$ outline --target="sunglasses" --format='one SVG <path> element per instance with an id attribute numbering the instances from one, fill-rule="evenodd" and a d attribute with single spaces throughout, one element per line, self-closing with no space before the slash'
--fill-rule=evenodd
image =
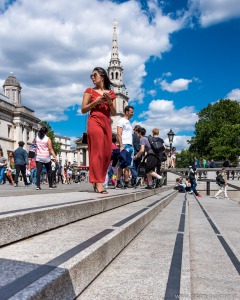
<path id="1" fill-rule="evenodd" d="M 91 80 L 93 78 L 95 78 L 100 75 L 96 73 L 94 73 L 90 75 Z"/>

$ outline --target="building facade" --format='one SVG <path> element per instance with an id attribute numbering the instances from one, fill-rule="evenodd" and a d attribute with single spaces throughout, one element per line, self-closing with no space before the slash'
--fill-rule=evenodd
<path id="1" fill-rule="evenodd" d="M 22 105 L 21 96 L 21 85 L 13 74 L 12 72 L 5 81 L 3 86 L 3 90 L 4 94 L 0 94 L 0 148 L 2 148 L 4 156 L 7 157 L 8 153 L 15 150 L 18 146 L 18 141 L 24 141 L 25 145 L 24 148 L 27 149 L 32 142 L 39 128 L 40 120 L 34 115 L 34 111 L 27 107 Z"/>
<path id="2" fill-rule="evenodd" d="M 10 73 L 3 86 L 3 94 L 0 93 L 0 147 L 3 151 L 4 156 L 7 158 L 10 151 L 14 151 L 18 146 L 18 141 L 24 141 L 24 148 L 27 150 L 36 136 L 39 129 L 41 120 L 34 116 L 34 110 L 22 105 L 21 85 L 14 75 Z M 61 150 L 57 158 L 64 164 L 70 161 L 72 163 L 77 162 L 77 154 L 76 147 L 71 147 L 70 138 L 65 136 L 55 135 L 55 141 L 61 143 Z M 81 160 L 81 156 L 79 156 L 79 163 Z"/>

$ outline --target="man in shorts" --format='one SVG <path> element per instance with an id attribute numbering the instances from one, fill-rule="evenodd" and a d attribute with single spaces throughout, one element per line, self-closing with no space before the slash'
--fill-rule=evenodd
<path id="1" fill-rule="evenodd" d="M 129 120 L 131 119 L 134 113 L 134 108 L 131 106 L 126 106 L 124 110 L 124 117 L 120 119 L 117 125 L 117 136 L 119 144 L 120 150 L 120 152 L 124 150 L 128 152 L 128 155 L 132 156 L 131 157 L 131 161 L 129 165 L 128 166 L 124 168 L 124 185 L 121 184 L 121 178 L 123 170 L 122 166 L 121 168 L 121 163 L 118 167 L 117 176 L 117 183 L 116 188 L 128 188 L 129 186 L 129 170 L 132 166 L 134 152 L 132 134 L 133 129 L 131 124 Z"/>

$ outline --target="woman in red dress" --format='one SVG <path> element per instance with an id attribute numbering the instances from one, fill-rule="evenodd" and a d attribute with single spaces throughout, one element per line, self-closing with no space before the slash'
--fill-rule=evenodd
<path id="1" fill-rule="evenodd" d="M 100 67 L 95 67 L 90 76 L 95 86 L 94 88 L 87 88 L 84 94 L 82 104 L 82 113 L 84 114 L 90 111 L 90 115 L 88 119 L 88 139 L 89 161 L 89 181 L 94 184 L 94 191 L 101 193 L 108 193 L 103 186 L 106 174 L 110 161 L 112 149 L 111 147 L 112 141 L 112 135 L 110 115 L 116 115 L 116 95 L 110 88 L 111 83 L 105 70 Z"/>

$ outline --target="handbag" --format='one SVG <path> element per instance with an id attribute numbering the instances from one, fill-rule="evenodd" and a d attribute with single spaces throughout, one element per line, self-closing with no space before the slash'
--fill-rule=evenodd
<path id="1" fill-rule="evenodd" d="M 35 158 L 37 147 L 36 143 L 36 139 L 35 138 L 29 148 L 28 157 L 31 158 Z"/>
<path id="2" fill-rule="evenodd" d="M 87 133 L 85 132 L 83 132 L 82 143 L 84 144 L 88 144 L 87 137 Z"/>

